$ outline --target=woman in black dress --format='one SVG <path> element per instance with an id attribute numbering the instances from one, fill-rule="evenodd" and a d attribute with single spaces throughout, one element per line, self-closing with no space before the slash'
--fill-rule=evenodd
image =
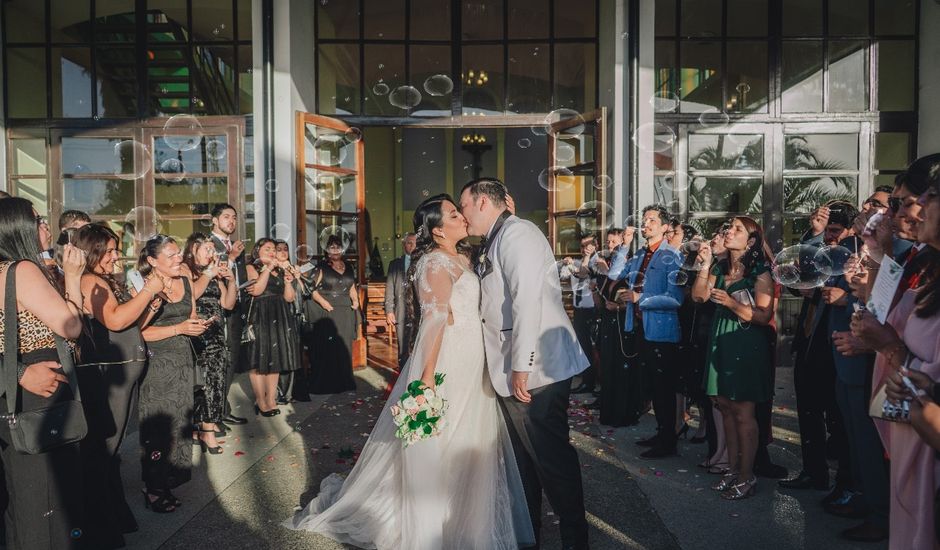
<path id="1" fill-rule="evenodd" d="M 181 503 L 170 491 L 188 481 L 191 477 L 192 449 L 191 433 L 194 402 L 195 366 L 191 337 L 198 337 L 207 329 L 207 322 L 196 317 L 192 281 L 182 273 L 182 252 L 174 239 L 165 235 L 158 235 L 145 242 L 137 267 L 145 278 L 155 277 L 163 283 L 163 301 L 149 311 L 144 321 L 142 334 L 150 350 L 149 366 L 140 386 L 139 399 L 140 439 L 143 450 L 141 459 L 143 480 L 145 484 L 145 505 L 157 513 L 173 512 Z"/>
<path id="2" fill-rule="evenodd" d="M 247 358 L 251 368 L 249 375 L 256 402 L 255 413 L 268 417 L 280 414 L 277 404 L 277 386 L 280 373 L 295 370 L 299 363 L 299 333 L 292 307 L 295 295 L 293 274 L 281 267 L 277 259 L 274 239 L 262 238 L 257 241 L 252 252 L 252 263 L 247 266 L 248 279 L 254 283 L 248 288 L 251 297 L 250 312 L 247 322 L 251 327 L 254 337 L 247 345 Z"/>
<path id="3" fill-rule="evenodd" d="M 102 225 L 87 225 L 75 232 L 73 239 L 75 245 L 86 253 L 87 261 L 81 283 L 86 326 L 80 341 L 81 359 L 77 371 L 89 432 L 80 445 L 86 484 L 96 490 L 86 492 L 87 523 L 83 539 L 97 548 L 118 548 L 124 545 L 122 534 L 137 531 L 137 523 L 125 499 L 118 452 L 123 440 L 130 415 L 131 399 L 147 363 L 147 351 L 137 322 L 151 303 L 159 304 L 156 294 L 163 290 L 163 282 L 153 277 L 133 296 L 113 275 L 117 259 L 119 239 L 113 231 Z"/>
<path id="4" fill-rule="evenodd" d="M 76 302 L 81 293 L 80 282 L 85 263 L 84 254 L 72 245 L 65 245 L 63 252 L 65 300 L 47 272 L 37 261 L 41 254 L 40 241 L 49 239 L 48 222 L 39 217 L 28 200 L 20 198 L 0 199 L 0 335 L 8 322 L 17 322 L 18 350 L 6 350 L 3 345 L 4 338 L 0 338 L 0 354 L 18 352 L 20 361 L 19 384 L 14 390 L 17 396 L 5 395 L 0 401 L 0 409 L 6 415 L 8 398 L 18 398 L 22 411 L 43 408 L 74 398 L 61 370 L 54 336 L 76 339 L 82 331 L 81 308 Z M 5 512 L 7 550 L 52 550 L 77 548 L 80 544 L 84 519 L 81 464 L 78 444 L 65 445 L 42 454 L 30 455 L 17 452 L 11 442 L 9 423 L 3 420 L 0 424 L 0 455 L 8 500 Z M 16 303 L 7 304 L 5 295 L 8 270 L 15 265 Z M 12 321 L 5 316 L 7 307 L 11 310 Z"/>
<path id="5" fill-rule="evenodd" d="M 327 257 L 319 267 L 314 290 L 311 297 L 314 302 L 309 313 L 313 328 L 313 341 L 311 347 L 312 376 L 310 391 L 314 394 L 332 394 L 355 390 L 356 386 L 352 371 L 352 342 L 357 338 L 359 302 L 353 267 L 343 260 L 343 247 L 339 236 L 330 236 L 326 247 Z"/>
<path id="6" fill-rule="evenodd" d="M 225 379 L 230 360 L 223 319 L 223 311 L 228 312 L 234 308 L 237 297 L 237 287 L 226 253 L 217 254 L 215 244 L 206 234 L 196 232 L 189 237 L 184 247 L 184 269 L 194 281 L 193 285 L 196 296 L 196 310 L 198 317 L 207 321 L 207 330 L 193 341 L 196 352 L 197 389 L 194 395 L 194 421 L 197 425 L 198 438 L 203 451 L 212 454 L 221 454 L 223 450 L 216 440 L 216 435 L 224 435 L 217 425 L 223 416 Z"/>

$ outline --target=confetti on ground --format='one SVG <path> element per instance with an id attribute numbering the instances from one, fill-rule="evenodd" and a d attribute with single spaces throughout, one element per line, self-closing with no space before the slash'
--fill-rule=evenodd
<path id="1" fill-rule="evenodd" d="M 273 455 L 268 455 L 266 458 L 266 459 L 268 462 L 272 462 L 275 460 L 275 456 Z"/>
<path id="2" fill-rule="evenodd" d="M 239 457 L 244 455 L 246 454 L 242 451 L 235 451 L 234 456 Z"/>

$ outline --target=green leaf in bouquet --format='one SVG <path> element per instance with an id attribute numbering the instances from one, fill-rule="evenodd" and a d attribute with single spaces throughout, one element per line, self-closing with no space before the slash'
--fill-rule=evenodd
<path id="1" fill-rule="evenodd" d="M 438 386 L 443 384 L 445 376 L 447 376 L 443 373 L 435 373 L 435 384 Z"/>
<path id="2" fill-rule="evenodd" d="M 441 418 L 438 416 L 434 417 L 432 417 L 427 419 L 427 422 L 430 424 L 436 424 L 436 422 Z"/>
<path id="3" fill-rule="evenodd" d="M 432 432 L 433 431 L 431 426 L 429 425 L 425 425 L 423 429 L 423 430 L 426 435 L 430 435 Z"/>
<path id="4" fill-rule="evenodd" d="M 421 389 L 423 382 L 419 379 L 420 380 L 415 380 L 409 383 L 407 387 L 408 392 L 412 397 L 416 397 L 419 395 L 423 395 L 423 391 Z"/>
<path id="5" fill-rule="evenodd" d="M 408 426 L 410 430 L 415 430 L 419 428 L 422 424 L 423 423 L 417 420 L 411 420 L 408 422 Z"/>
<path id="6" fill-rule="evenodd" d="M 415 420 L 421 422 L 426 422 L 427 420 L 427 411 L 423 410 L 419 412 L 415 415 Z"/>

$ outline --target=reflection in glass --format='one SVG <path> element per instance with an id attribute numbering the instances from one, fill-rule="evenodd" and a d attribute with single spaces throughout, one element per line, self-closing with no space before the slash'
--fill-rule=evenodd
<path id="1" fill-rule="evenodd" d="M 676 23 L 675 19 L 676 15 L 676 0 L 656 0 L 655 5 L 655 34 L 658 38 L 660 36 L 667 37 L 676 35 Z"/>
<path id="2" fill-rule="evenodd" d="M 317 2 L 318 36 L 322 39 L 359 39 L 359 1 L 356 2 Z"/>
<path id="3" fill-rule="evenodd" d="M 46 178 L 18 178 L 12 181 L 14 187 L 16 196 L 24 198 L 31 201 L 33 206 L 40 215 L 47 216 L 51 214 L 49 210 L 48 191 L 48 187 Z"/>
<path id="4" fill-rule="evenodd" d="M 682 0 L 681 9 L 680 31 L 682 36 L 715 37 L 721 36 L 721 27 L 722 5 L 721 0 Z"/>
<path id="5" fill-rule="evenodd" d="M 875 0 L 875 32 L 877 36 L 892 35 L 913 35 L 915 31 L 915 9 L 916 3 L 912 0 Z"/>
<path id="6" fill-rule="evenodd" d="M 655 44 L 655 66 L 654 81 L 655 97 L 663 100 L 657 102 L 654 98 L 654 111 L 658 113 L 665 112 L 674 112 L 678 107 L 678 88 L 677 84 L 678 74 L 676 67 L 676 49 L 674 41 L 658 40 Z"/>
<path id="7" fill-rule="evenodd" d="M 324 229 L 333 226 L 338 226 L 350 236 L 350 245 L 346 252 L 346 256 L 354 256 L 358 254 L 358 240 L 357 217 L 354 215 L 328 215 L 306 214 L 306 235 L 310 236 L 311 242 L 306 243 L 314 250 L 315 254 L 321 256 L 325 254 L 318 237 Z"/>
<path id="8" fill-rule="evenodd" d="M 594 44 L 562 43 L 556 43 L 555 47 L 554 68 L 554 108 L 566 108 L 581 112 L 594 109 L 596 105 L 596 56 Z"/>
<path id="9" fill-rule="evenodd" d="M 708 177 L 694 177 L 689 188 L 689 212 L 726 212 L 757 213 L 761 211 L 762 201 L 762 178 L 749 178 L 719 177 L 712 176 Z"/>
<path id="10" fill-rule="evenodd" d="M 508 35 L 509 39 L 547 39 L 549 35 L 549 0 L 512 0 L 509 5 L 509 16 Z"/>
<path id="11" fill-rule="evenodd" d="M 132 210 L 135 204 L 135 182 L 121 179 L 80 179 L 64 178 L 63 203 L 71 208 L 83 211 L 91 215 L 123 215 Z"/>
<path id="12" fill-rule="evenodd" d="M 692 170 L 763 170 L 763 135 L 725 134 L 696 134 L 689 134 L 689 165 Z"/>
<path id="13" fill-rule="evenodd" d="M 354 44 L 320 44 L 318 72 L 319 76 L 319 91 L 318 96 L 319 112 L 323 114 L 359 114 L 359 83 L 360 79 L 359 68 L 359 47 Z M 332 2 L 327 5 L 339 4 L 339 2 Z"/>
<path id="14" fill-rule="evenodd" d="M 716 42 L 682 41 L 680 48 L 680 71 L 679 76 L 680 112 L 704 112 L 711 109 L 722 109 L 721 56 L 721 44 Z"/>
<path id="15" fill-rule="evenodd" d="M 549 49 L 548 44 L 514 44 L 509 46 L 509 65 L 507 104 L 507 111 L 515 113 L 538 113 L 551 111 L 551 91 L 549 85 L 550 59 L 547 53 Z"/>
<path id="16" fill-rule="evenodd" d="M 876 134 L 875 159 L 875 168 L 882 170 L 904 170 L 907 166 L 910 160 L 910 143 L 911 137 L 909 133 L 899 132 L 880 132 Z"/>
<path id="17" fill-rule="evenodd" d="M 464 46 L 461 74 L 463 96 L 462 101 L 464 114 L 500 114 L 503 110 L 503 47 L 495 44 L 485 46 Z"/>
<path id="18" fill-rule="evenodd" d="M 554 0 L 554 37 L 559 38 L 588 38 L 596 36 L 596 0 L 583 0 L 579 2 L 572 2 L 568 0 Z"/>
<path id="19" fill-rule="evenodd" d="M 248 45 L 244 45 L 237 48 L 238 54 L 238 82 L 236 92 L 236 102 L 239 108 L 238 114 L 249 114 L 253 112 L 253 94 L 252 90 L 253 58 L 252 46 Z"/>
<path id="20" fill-rule="evenodd" d="M 859 141 L 858 134 L 808 134 L 804 135 L 786 135 L 785 142 L 784 170 L 853 170 L 858 169 L 858 155 Z"/>
<path id="21" fill-rule="evenodd" d="M 8 115 L 12 118 L 45 118 L 47 112 L 46 105 L 45 48 L 8 48 L 6 53 L 7 89 Z"/>
<path id="22" fill-rule="evenodd" d="M 88 22 L 90 14 L 90 0 L 71 0 L 67 2 L 54 3 L 54 9 L 50 11 L 51 25 L 51 42 L 56 43 L 86 43 L 90 41 L 90 26 Z M 42 2 L 32 2 L 37 5 Z"/>
<path id="23" fill-rule="evenodd" d="M 19 175 L 45 175 L 47 170 L 46 151 L 46 144 L 45 139 L 14 139 L 10 140 L 11 146 L 12 174 Z"/>
<path id="24" fill-rule="evenodd" d="M 580 253 L 581 228 L 576 217 L 572 215 L 570 216 L 559 216 L 555 217 L 555 255 L 572 255 Z"/>
<path id="25" fill-rule="evenodd" d="M 829 15 L 828 19 L 830 36 L 867 36 L 869 32 L 869 14 L 867 2 L 862 7 L 857 0 L 828 0 Z"/>
<path id="26" fill-rule="evenodd" d="M 56 118 L 88 118 L 92 117 L 91 82 L 91 71 L 90 48 L 51 48 L 52 78 L 52 116 Z"/>
<path id="27" fill-rule="evenodd" d="M 868 80 L 866 75 L 867 51 L 867 41 L 840 41 L 834 40 L 830 42 L 829 67 L 829 111 L 838 112 L 854 112 L 867 110 L 868 104 L 867 98 Z"/>
<path id="28" fill-rule="evenodd" d="M 182 181 L 176 182 L 160 179 L 155 179 L 155 204 L 157 212 L 162 215 L 191 215 L 195 212 L 208 212 L 214 204 L 228 202 L 228 182 L 226 177 L 200 178 L 189 177 Z"/>
<path id="29" fill-rule="evenodd" d="M 110 42 L 131 43 L 135 41 L 135 0 L 96 0 L 94 5 L 95 11 L 95 40 L 101 42 Z"/>
<path id="30" fill-rule="evenodd" d="M 7 43 L 26 42 L 43 42 L 45 35 L 45 2 L 30 0 L 16 0 L 14 1 L 4 2 L 5 30 L 4 37 Z"/>
<path id="31" fill-rule="evenodd" d="M 252 40 L 252 25 L 251 0 L 237 0 L 237 14 L 238 40 Z"/>
<path id="32" fill-rule="evenodd" d="M 450 11 L 451 3 L 438 0 L 410 0 L 410 23 L 409 32 L 411 40 L 451 40 L 451 15 Z"/>
<path id="33" fill-rule="evenodd" d="M 98 116 L 106 118 L 136 116 L 138 111 L 137 95 L 138 89 L 134 52 L 134 48 L 109 48 L 96 48 L 96 80 L 97 108 Z M 182 85 L 188 90 L 188 83 Z"/>
<path id="34" fill-rule="evenodd" d="M 823 41 L 784 41 L 782 52 L 782 80 L 783 88 L 782 99 L 784 112 L 822 112 L 823 64 Z"/>
<path id="35" fill-rule="evenodd" d="M 233 9 L 233 2 L 229 1 L 215 2 L 206 2 L 192 1 L 192 31 L 194 39 L 198 41 L 225 40 L 233 40 L 235 36 L 235 31 Z"/>
<path id="36" fill-rule="evenodd" d="M 187 0 L 149 0 L 147 14 L 148 40 L 155 43 L 166 42 L 184 42 L 189 40 L 190 29 L 188 23 Z"/>
<path id="37" fill-rule="evenodd" d="M 173 114 L 183 112 L 203 112 L 206 99 L 194 90 L 190 90 L 188 79 L 189 74 L 188 47 L 184 46 L 165 48 L 149 48 L 148 53 L 148 81 L 151 110 L 158 113 L 166 113 Z"/>
<path id="38" fill-rule="evenodd" d="M 823 32 L 823 0 L 783 0 L 782 15 L 782 26 L 783 36 L 821 36 Z"/>
<path id="39" fill-rule="evenodd" d="M 883 40 L 878 42 L 878 111 L 912 111 L 914 107 L 914 99 L 915 89 L 914 85 L 915 71 L 914 55 L 915 49 L 914 42 L 905 40 L 895 41 Z"/>
<path id="40" fill-rule="evenodd" d="M 196 106 L 199 112 L 211 115 L 232 115 L 239 113 L 234 99 L 236 74 L 235 57 L 235 48 L 228 46 L 194 46 L 193 72 L 194 94 L 198 100 Z"/>
<path id="41" fill-rule="evenodd" d="M 364 0 L 364 39 L 400 40 L 405 38 L 405 0 Z"/>
<path id="42" fill-rule="evenodd" d="M 393 90 L 406 83 L 405 74 L 405 46 L 393 45 L 379 45 L 365 44 L 364 76 L 365 88 L 364 114 L 371 115 L 396 115 L 400 113 L 399 109 L 389 103 L 389 90 Z M 381 88 L 381 84 L 385 84 L 385 88 Z"/>
<path id="43" fill-rule="evenodd" d="M 767 48 L 766 42 L 727 42 L 727 57 L 728 85 L 726 110 L 730 112 L 766 112 L 768 103 L 768 71 Z"/>
<path id="44" fill-rule="evenodd" d="M 462 39 L 467 40 L 486 40 L 501 39 L 503 32 L 503 0 L 475 0 L 471 2 L 461 2 L 462 12 Z"/>
<path id="45" fill-rule="evenodd" d="M 763 37 L 767 36 L 768 13 L 767 0 L 727 0 L 727 36 L 744 36 Z"/>
<path id="46" fill-rule="evenodd" d="M 113 174 L 121 171 L 121 164 L 119 156 L 115 152 L 116 146 L 124 140 L 129 138 L 124 137 L 106 138 L 88 138 L 62 137 L 61 142 L 61 170 L 63 174 Z"/>
<path id="47" fill-rule="evenodd" d="M 421 101 L 414 109 L 412 113 L 415 116 L 445 116 L 452 113 L 451 107 L 453 92 L 443 95 L 435 96 L 427 93 L 424 84 L 429 78 L 435 75 L 452 75 L 451 64 L 451 46 L 425 45 L 411 45 L 410 50 L 410 65 L 411 85 L 417 89 L 422 95 Z M 367 90 L 367 97 L 371 91 Z"/>
<path id="48" fill-rule="evenodd" d="M 305 206 L 307 210 L 337 211 L 356 212 L 356 176 L 352 175 L 347 176 L 318 171 L 314 169 L 306 168 L 305 173 Z"/>
<path id="49" fill-rule="evenodd" d="M 208 135 L 202 137 L 197 146 L 191 149 L 181 151 L 171 147 L 160 137 L 154 137 L 153 154 L 155 173 L 160 172 L 159 168 L 168 159 L 175 159 L 182 163 L 187 173 L 218 173 L 227 172 L 228 162 L 228 144 L 226 135 Z"/>
<path id="50" fill-rule="evenodd" d="M 854 204 L 857 200 L 857 176 L 829 175 L 831 176 L 799 177 L 784 177 L 784 212 L 805 214 L 832 200 L 845 200 Z"/>

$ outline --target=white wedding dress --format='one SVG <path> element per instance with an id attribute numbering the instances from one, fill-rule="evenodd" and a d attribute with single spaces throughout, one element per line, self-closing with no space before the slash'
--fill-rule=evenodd
<path id="1" fill-rule="evenodd" d="M 436 251 L 423 256 L 415 266 L 421 319 L 414 351 L 403 370 L 356 464 L 346 479 L 334 473 L 322 481 L 319 495 L 284 525 L 289 528 L 320 533 L 343 543 L 378 550 L 493 549 L 514 550 L 535 540 L 510 439 L 486 370 L 480 309 L 480 281 L 464 260 Z M 440 435 L 403 448 L 388 408 L 395 404 L 409 382 L 420 378 L 427 362 L 435 363 L 435 371 L 447 375 L 438 391 L 449 403 Z"/>

